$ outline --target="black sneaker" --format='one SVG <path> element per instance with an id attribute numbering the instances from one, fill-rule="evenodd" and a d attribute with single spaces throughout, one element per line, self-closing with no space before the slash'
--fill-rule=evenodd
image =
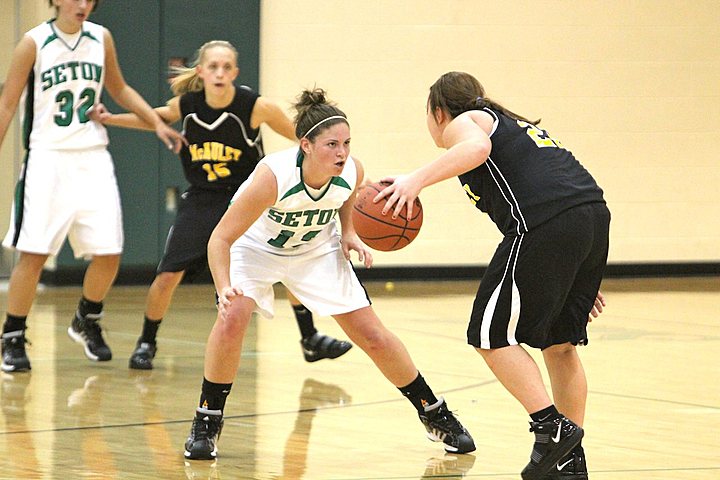
<path id="1" fill-rule="evenodd" d="M 25 336 L 25 330 L 17 330 L 2 334 L 2 367 L 2 371 L 7 372 L 17 372 L 29 370 L 31 369 L 30 361 L 26 354 L 25 347 L 25 343 L 30 343 Z"/>
<path id="2" fill-rule="evenodd" d="M 476 448 L 473 440 L 469 433 L 460 423 L 449 409 L 443 397 L 441 397 L 437 403 L 431 406 L 425 408 L 425 413 L 418 416 L 427 430 L 427 437 L 432 441 L 445 443 L 445 452 L 458 453 L 466 453 L 474 451 Z"/>
<path id="3" fill-rule="evenodd" d="M 112 354 L 102 335 L 102 330 L 98 322 L 102 315 L 95 315 L 89 314 L 82 318 L 76 313 L 68 330 L 68 335 L 76 342 L 84 345 L 85 354 L 90 360 L 97 361 L 108 361 L 112 359 Z"/>
<path id="4" fill-rule="evenodd" d="M 139 339 L 137 342 L 136 347 L 129 360 L 129 369 L 149 370 L 153 369 L 153 365 L 152 361 L 157 353 L 157 346 L 155 342 L 143 342 Z"/>
<path id="5" fill-rule="evenodd" d="M 566 417 L 562 416 L 553 420 L 542 422 L 530 422 L 530 431 L 535 433 L 535 445 L 546 445 L 544 451 L 538 451 L 535 447 L 531 454 L 531 462 L 522 470 L 521 475 L 523 480 L 543 480 L 556 466 L 558 462 L 572 451 L 575 446 L 579 444 L 584 434 L 584 430 Z"/>
<path id="6" fill-rule="evenodd" d="M 208 460 L 216 459 L 217 454 L 217 442 L 220 436 L 224 422 L 222 414 L 220 411 L 200 409 L 198 407 L 192 426 L 190 434 L 185 444 L 185 449 L 184 456 L 189 459 Z"/>
<path id="7" fill-rule="evenodd" d="M 583 453 L 577 453 L 577 449 L 574 449 L 571 453 L 559 460 L 556 465 L 544 478 L 544 480 L 588 480 L 588 473 L 585 458 Z"/>
<path id="8" fill-rule="evenodd" d="M 307 362 L 314 362 L 323 359 L 334 359 L 340 357 L 352 348 L 352 344 L 346 341 L 342 341 L 326 335 L 316 332 L 311 338 L 301 340 L 304 357 Z"/>

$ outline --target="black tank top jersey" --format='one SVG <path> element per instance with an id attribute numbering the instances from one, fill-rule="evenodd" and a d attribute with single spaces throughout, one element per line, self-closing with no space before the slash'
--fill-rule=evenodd
<path id="1" fill-rule="evenodd" d="M 231 186 L 238 186 L 248 177 L 264 154 L 259 129 L 250 128 L 250 119 L 258 94 L 245 86 L 236 87 L 234 100 L 224 109 L 212 109 L 206 102 L 204 91 L 184 93 L 180 99 L 180 109 L 183 121 L 183 132 L 188 141 L 188 146 L 182 148 L 180 154 L 185 176 L 191 187 L 208 188 L 227 188 Z"/>
<path id="2" fill-rule="evenodd" d="M 547 132 L 531 124 L 513 119 L 487 107 L 482 110 L 488 113 L 495 119 L 491 134 L 492 148 L 488 159 L 480 166 L 458 177 L 468 196 L 478 209 L 487 213 L 504 235 L 520 235 L 541 224 L 565 210 L 581 204 L 604 201 L 603 192 L 589 173 L 560 142 L 550 137 Z"/>

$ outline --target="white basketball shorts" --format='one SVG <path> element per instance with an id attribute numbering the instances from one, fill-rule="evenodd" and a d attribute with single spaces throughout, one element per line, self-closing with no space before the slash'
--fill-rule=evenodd
<path id="1" fill-rule="evenodd" d="M 241 289 L 244 295 L 254 299 L 257 306 L 255 310 L 267 318 L 272 318 L 274 314 L 274 296 L 273 285 L 278 282 L 283 284 L 312 312 L 321 316 L 329 316 L 351 312 L 370 305 L 367 293 L 357 277 L 350 262 L 345 259 L 339 245 L 339 237 L 330 240 L 334 245 L 330 249 L 322 247 L 296 256 L 281 256 L 248 246 L 235 244 L 231 249 L 231 263 L 230 270 L 231 284 Z"/>
<path id="2" fill-rule="evenodd" d="M 104 147 L 90 150 L 31 150 L 24 167 L 13 204 L 10 226 L 2 245 L 23 252 L 54 255 L 58 253 L 67 237 L 76 258 L 89 258 L 95 255 L 112 255 L 121 253 L 123 246 L 122 218 L 120 197 L 111 156 Z"/>

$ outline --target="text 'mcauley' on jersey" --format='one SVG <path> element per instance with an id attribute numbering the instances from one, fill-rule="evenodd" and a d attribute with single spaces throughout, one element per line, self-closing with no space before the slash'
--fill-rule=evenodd
<path id="1" fill-rule="evenodd" d="M 188 146 L 183 146 L 180 155 L 186 179 L 193 187 L 210 188 L 225 188 L 229 186 L 238 186 L 248 177 L 264 154 L 259 129 L 252 129 L 250 119 L 258 94 L 245 86 L 235 87 L 234 99 L 226 108 L 214 109 L 207 104 L 204 90 L 182 94 L 180 101 L 180 108 L 183 124 L 183 132 L 188 142 Z"/>
<path id="2" fill-rule="evenodd" d="M 26 149 L 72 150 L 104 147 L 109 143 L 105 127 L 89 119 L 88 111 L 94 104 L 99 102 L 103 87 L 105 58 L 104 27 L 88 21 L 83 22 L 80 31 L 75 34 L 66 34 L 57 29 L 53 19 L 35 27 L 25 34 L 34 40 L 36 57 L 21 99 L 22 108 L 20 112 L 24 135 L 24 145 Z"/>
<path id="3" fill-rule="evenodd" d="M 334 236 L 339 235 L 336 223 L 337 212 L 354 190 L 357 180 L 357 169 L 354 160 L 349 156 L 340 175 L 331 178 L 327 185 L 317 195 L 309 192 L 303 180 L 302 165 L 304 157 L 299 147 L 295 147 L 268 155 L 259 164 L 268 166 L 276 178 L 278 196 L 273 206 L 267 209 L 236 243 L 257 248 L 278 255 L 299 255 L 318 248 L 317 254 L 323 252 L 322 246 L 329 249 L 336 248 L 337 242 L 328 241 Z M 251 183 L 255 173 L 239 188 L 233 200 Z"/>
<path id="4" fill-rule="evenodd" d="M 513 119 L 487 107 L 482 110 L 494 117 L 493 128 L 490 134 L 492 145 L 490 154 L 486 162 L 472 170 L 458 176 L 468 196 L 478 209 L 487 213 L 504 235 L 520 235 L 541 224 L 565 210 L 584 203 L 604 202 L 603 192 L 589 173 L 560 142 L 538 127 L 523 121 Z"/>

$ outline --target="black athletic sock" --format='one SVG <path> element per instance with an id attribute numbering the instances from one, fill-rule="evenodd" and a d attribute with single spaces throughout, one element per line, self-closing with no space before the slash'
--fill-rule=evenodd
<path id="1" fill-rule="evenodd" d="M 553 404 L 541 410 L 534 413 L 530 414 L 531 419 L 535 422 L 545 422 L 553 420 L 562 416 Z M 540 443 L 536 441 L 533 446 L 533 450 L 537 452 L 541 455 L 545 455 L 548 447 L 547 443 Z"/>
<path id="2" fill-rule="evenodd" d="M 83 296 L 79 302 L 77 312 L 81 318 L 85 318 L 88 314 L 94 315 L 98 315 L 102 313 L 103 307 L 103 301 L 97 302 L 91 301 L 87 299 Z"/>
<path id="3" fill-rule="evenodd" d="M 425 414 L 425 407 L 437 403 L 438 401 L 433 392 L 427 384 L 421 374 L 419 372 L 415 380 L 407 386 L 398 388 L 401 392 L 413 405 L 420 414 Z"/>
<path id="4" fill-rule="evenodd" d="M 3 333 L 12 332 L 21 330 L 25 330 L 27 328 L 26 321 L 28 316 L 17 316 L 6 313 L 6 320 L 3 326 Z"/>
<path id="5" fill-rule="evenodd" d="M 156 344 L 156 338 L 159 327 L 163 319 L 157 320 L 151 320 L 146 316 L 144 316 L 144 320 L 142 333 L 140 338 L 140 342 Z"/>
<path id="6" fill-rule="evenodd" d="M 303 304 L 299 305 L 292 305 L 293 309 L 301 335 L 302 339 L 308 339 L 318 332 L 314 325 L 312 312 L 309 311 Z"/>
<path id="7" fill-rule="evenodd" d="M 561 417 L 562 415 L 559 413 L 554 404 L 546 408 L 534 413 L 530 414 L 531 419 L 535 422 L 544 422 L 556 419 Z"/>
<path id="8" fill-rule="evenodd" d="M 226 384 L 220 384 L 211 382 L 204 378 L 202 386 L 202 390 L 200 398 L 199 407 L 209 410 L 218 410 L 223 411 L 228 396 L 232 387 L 232 383 Z"/>

